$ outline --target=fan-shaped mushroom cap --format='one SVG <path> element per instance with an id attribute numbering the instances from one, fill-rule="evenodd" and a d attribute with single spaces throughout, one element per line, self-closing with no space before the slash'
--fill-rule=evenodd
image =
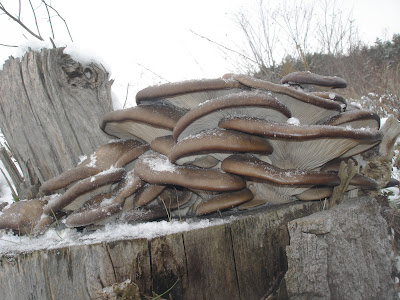
<path id="1" fill-rule="evenodd" d="M 167 135 L 169 136 L 164 136 L 156 138 L 151 142 L 150 147 L 151 149 L 164 155 L 167 156 L 172 148 L 175 144 L 172 135 Z"/>
<path id="2" fill-rule="evenodd" d="M 273 153 L 269 155 L 273 165 L 285 169 L 298 169 L 309 170 L 314 169 L 339 156 L 348 156 L 348 152 L 357 146 L 362 144 L 370 148 L 380 141 L 382 137 L 381 132 L 374 130 L 349 129 L 341 127 L 322 125 L 300 125 L 298 126 L 272 122 L 265 120 L 250 118 L 234 118 L 227 120 L 223 120 L 219 122 L 219 127 L 267 137 L 273 148 Z M 353 152 L 351 155 L 358 154 Z"/>
<path id="3" fill-rule="evenodd" d="M 169 187 L 164 190 L 157 198 L 158 204 L 162 206 L 167 208 L 169 210 L 181 209 L 187 207 L 193 195 L 193 192 L 187 189 L 179 190 L 173 187 Z"/>
<path id="4" fill-rule="evenodd" d="M 295 195 L 296 198 L 303 201 L 307 201 L 320 200 L 331 196 L 333 192 L 333 187 L 313 187 L 299 194 Z"/>
<path id="5" fill-rule="evenodd" d="M 220 210 L 222 210 L 236 206 L 237 206 L 253 199 L 253 193 L 249 189 L 245 188 L 245 189 L 239 191 L 223 193 L 213 197 L 212 198 L 202 202 L 196 207 L 195 213 L 197 216 L 211 213 Z"/>
<path id="6" fill-rule="evenodd" d="M 185 114 L 177 123 L 173 131 L 173 136 L 175 141 L 179 141 L 186 137 L 193 135 L 205 130 L 217 128 L 217 124 L 221 119 L 238 116 L 257 117 L 269 119 L 275 121 L 285 121 L 291 117 L 291 113 L 283 104 L 264 93 L 256 92 L 245 92 L 237 94 L 233 94 L 214 99 L 203 103 Z"/>
<path id="7" fill-rule="evenodd" d="M 106 133 L 113 136 L 124 139 L 138 138 L 149 143 L 155 138 L 161 136 L 170 135 L 177 121 L 181 118 L 184 113 L 182 110 L 170 105 L 156 104 L 151 105 L 142 105 L 126 109 L 113 111 L 104 115 L 100 128 Z"/>
<path id="8" fill-rule="evenodd" d="M 212 130 L 203 131 L 196 135 L 192 135 L 178 142 L 171 150 L 168 157 L 171 162 L 179 164 L 179 165 L 192 162 L 200 157 L 209 154 L 222 161 L 227 156 L 235 152 L 256 153 L 260 153 L 264 155 L 268 154 L 272 152 L 272 147 L 266 139 L 257 136 L 241 133 L 236 131 L 216 129 L 210 129 Z"/>
<path id="9" fill-rule="evenodd" d="M 148 87 L 138 92 L 136 96 L 136 101 L 137 105 L 155 101 L 167 102 L 179 107 L 190 109 L 207 100 L 212 99 L 229 94 L 240 92 L 248 88 L 233 80 L 226 80 L 218 78 L 220 79 L 214 79 L 192 80 L 173 83 L 169 83 Z"/>
<path id="10" fill-rule="evenodd" d="M 343 88 L 347 87 L 347 82 L 342 78 L 334 76 L 324 76 L 309 72 L 310 71 L 301 71 L 299 72 L 294 72 L 287 75 L 282 78 L 281 81 L 282 84 L 308 84 L 327 87 L 334 88 Z"/>
<path id="11" fill-rule="evenodd" d="M 368 128 L 373 129 L 379 129 L 380 125 L 380 117 L 376 113 L 368 111 L 358 110 L 354 110 L 352 111 L 347 111 L 342 113 L 327 120 L 322 124 L 326 125 L 335 126 L 350 127 L 354 129 Z"/>
<path id="12" fill-rule="evenodd" d="M 113 166 L 117 168 L 120 168 L 134 160 L 150 148 L 147 145 L 140 141 L 136 140 L 118 140 L 100 146 L 90 157 L 78 164 L 76 168 L 71 169 L 43 183 L 40 189 L 43 193 L 47 194 L 52 193 L 73 183 L 88 177 L 93 176 Z"/>
<path id="13" fill-rule="evenodd" d="M 94 196 L 96 197 L 88 202 L 89 203 L 78 209 L 68 216 L 65 221 L 65 224 L 70 227 L 78 227 L 90 225 L 100 221 L 106 219 L 122 210 L 122 206 L 126 198 L 134 193 L 144 185 L 144 182 L 133 172 L 129 172 L 117 188 L 117 191 L 115 195 L 111 193 Z"/>
<path id="14" fill-rule="evenodd" d="M 276 84 L 266 81 L 254 78 L 248 75 L 236 74 L 227 74 L 223 77 L 232 78 L 243 84 L 253 88 L 265 90 L 270 92 L 272 96 L 276 98 L 286 106 L 290 111 L 293 117 L 298 118 L 301 124 L 316 124 L 317 122 L 338 114 L 343 110 L 342 105 L 334 101 L 329 100 L 283 85 Z"/>
<path id="15" fill-rule="evenodd" d="M 153 184 L 169 184 L 181 186 L 189 188 L 199 189 L 211 191 L 231 191 L 245 188 L 246 184 L 243 179 L 235 175 L 227 174 L 215 169 L 202 169 L 193 167 L 179 166 L 173 164 L 164 156 L 153 151 L 149 151 L 143 155 L 136 161 L 135 170 L 142 180 L 146 181 Z"/>
<path id="16" fill-rule="evenodd" d="M 255 157 L 248 155 L 231 155 L 222 162 L 221 168 L 223 171 L 243 176 L 262 179 L 276 184 L 283 185 L 339 185 L 340 180 L 337 174 L 330 172 L 308 171 L 292 169 L 281 169 L 265 162 Z"/>
<path id="17" fill-rule="evenodd" d="M 144 187 L 141 188 L 135 196 L 134 199 L 134 206 L 137 207 L 145 206 L 157 198 L 157 196 L 161 194 L 164 191 L 166 187 L 165 185 L 161 185 L 151 184 L 147 183 Z"/>
<path id="18" fill-rule="evenodd" d="M 111 184 L 118 181 L 122 178 L 126 171 L 122 168 L 116 169 L 111 167 L 111 169 L 104 171 L 93 176 L 82 180 L 78 182 L 73 185 L 62 195 L 54 199 L 47 204 L 44 208 L 44 213 L 49 215 L 61 209 L 72 210 L 79 208 L 83 203 L 93 196 L 93 194 L 98 194 L 109 190 Z M 83 195 L 85 197 L 79 197 Z M 71 205 L 74 201 L 75 203 Z"/>
<path id="19" fill-rule="evenodd" d="M 38 199 L 32 199 L 30 200 L 21 200 L 17 202 L 12 203 L 7 207 L 3 209 L 2 214 L 0 214 L 0 229 L 11 229 L 17 231 L 21 234 L 30 234 L 34 226 L 39 222 L 41 217 L 43 213 L 43 207 L 47 202 L 46 200 Z"/>
<path id="20" fill-rule="evenodd" d="M 347 103 L 346 99 L 342 96 L 336 93 L 330 92 L 310 92 L 310 94 L 321 98 L 328 99 L 334 101 L 338 103 L 342 106 L 343 109 L 347 107 Z"/>
<path id="21" fill-rule="evenodd" d="M 239 211 L 240 210 L 244 210 L 251 209 L 251 208 L 258 207 L 267 203 L 267 200 L 263 199 L 254 199 L 253 197 L 253 199 L 238 206 Z"/>

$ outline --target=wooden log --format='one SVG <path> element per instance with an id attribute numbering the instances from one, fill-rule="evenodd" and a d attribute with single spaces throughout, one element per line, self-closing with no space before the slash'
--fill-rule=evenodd
<path id="1" fill-rule="evenodd" d="M 150 240 L 144 239 L 122 240 L 98 244 L 74 246 L 60 249 L 35 251 L 31 253 L 21 253 L 14 257 L 1 256 L 0 287 L 4 299 L 114 299 L 107 292 L 118 284 L 127 282 L 126 292 L 137 287 L 143 295 L 161 294 L 173 286 L 169 294 L 172 299 L 260 299 L 269 288 L 277 274 L 286 271 L 287 266 L 285 249 L 289 242 L 287 222 L 311 214 L 321 209 L 321 202 L 298 202 L 246 213 L 225 224 L 158 237 Z"/>
<path id="2" fill-rule="evenodd" d="M 315 299 L 361 299 L 365 300 L 374 299 L 398 299 L 393 278 L 391 278 L 393 266 L 391 260 L 391 254 L 386 222 L 380 214 L 380 208 L 375 199 L 368 197 L 345 199 L 344 202 L 330 210 L 325 210 L 289 223 L 290 245 L 287 249 L 288 265 L 288 271 L 285 276 L 288 295 L 292 300 Z"/>
<path id="3" fill-rule="evenodd" d="M 14 156 L 21 168 L 25 183 L 24 185 L 16 184 L 19 195 L 25 197 L 26 189 L 32 186 L 38 187 L 40 183 L 52 178 L 66 170 L 76 166 L 81 155 L 88 155 L 99 146 L 111 139 L 101 131 L 98 125 L 103 115 L 112 110 L 112 104 L 110 91 L 112 83 L 107 72 L 102 66 L 92 63 L 87 66 L 83 66 L 64 53 L 62 48 L 55 49 L 43 49 L 40 53 L 31 51 L 25 54 L 21 60 L 11 57 L 6 61 L 0 74 L 0 127 Z"/>

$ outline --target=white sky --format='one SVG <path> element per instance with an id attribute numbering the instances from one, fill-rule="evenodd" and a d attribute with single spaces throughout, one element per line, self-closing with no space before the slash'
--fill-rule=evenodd
<path id="1" fill-rule="evenodd" d="M 243 38 L 239 28 L 234 19 L 234 14 L 243 9 L 250 10 L 256 6 L 252 0 L 208 0 L 196 1 L 162 0 L 128 1 L 117 0 L 111 1 L 87 0 L 51 0 L 52 4 L 67 21 L 75 43 L 103 59 L 112 71 L 112 78 L 116 80 L 112 89 L 123 102 L 127 86 L 130 82 L 129 101 L 131 106 L 134 102 L 134 96 L 137 91 L 149 85 L 163 81 L 148 70 L 152 71 L 169 81 L 176 81 L 195 78 L 218 77 L 227 72 L 235 71 L 233 66 L 225 60 L 222 54 L 215 45 L 193 34 L 191 30 L 224 44 L 231 45 L 235 42 L 241 43 Z M 343 0 L 344 9 L 349 10 L 353 8 L 353 14 L 363 41 L 372 43 L 378 36 L 389 38 L 395 33 L 400 33 L 400 20 L 397 15 L 400 10 L 400 0 Z M 20 44 L 24 39 L 18 27 L 10 23 L 6 16 L 0 16 L 0 43 L 9 44 Z M 0 47 L 0 62 L 4 61 L 10 54 L 15 55 L 16 48 Z M 69 40 L 62 28 L 56 30 L 56 39 Z M 7 8 L 17 4 L 17 0 L 0 0 Z M 31 13 L 27 6 L 21 15 L 27 16 Z M 270 0 L 271 6 L 280 0 Z"/>

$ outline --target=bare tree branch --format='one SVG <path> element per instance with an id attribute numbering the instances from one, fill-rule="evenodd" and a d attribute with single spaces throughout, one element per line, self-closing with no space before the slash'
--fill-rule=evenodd
<path id="1" fill-rule="evenodd" d="M 40 40 L 43 41 L 43 39 L 40 35 L 36 34 L 31 30 L 19 19 L 15 17 L 5 9 L 4 5 L 0 2 L 0 10 L 4 12 L 7 16 L 17 23 L 25 30 L 31 34 L 31 35 Z"/>
<path id="2" fill-rule="evenodd" d="M 16 47 L 16 48 L 19 46 L 13 45 L 4 44 L 0 43 L 0 46 L 9 47 Z"/>
<path id="3" fill-rule="evenodd" d="M 45 0 L 42 0 L 42 3 L 44 3 L 46 7 L 46 9 L 49 8 L 54 11 L 57 15 L 64 23 L 70 38 L 73 43 L 73 41 L 72 36 L 70 32 L 69 28 L 66 21 L 59 13 L 54 7 L 46 3 Z M 54 35 L 53 33 L 53 37 L 54 39 Z"/>
<path id="4" fill-rule="evenodd" d="M 42 41 L 44 40 L 41 35 L 40 32 L 38 24 L 35 10 L 32 4 L 31 0 L 29 0 L 30 5 L 32 10 L 35 22 L 38 34 L 38 35 Z"/>
<path id="5" fill-rule="evenodd" d="M 48 5 L 46 3 L 44 0 L 42 0 L 43 1 L 41 2 L 45 4 L 46 12 L 47 10 L 48 19 L 52 34 L 52 38 L 55 39 L 54 31 L 53 29 L 53 25 L 52 23 L 50 14 Z"/>
<path id="6" fill-rule="evenodd" d="M 160 75 L 149 69 L 143 65 L 139 63 L 137 63 L 138 65 L 150 72 L 161 79 L 169 83 L 171 82 L 169 81 L 165 78 Z"/>

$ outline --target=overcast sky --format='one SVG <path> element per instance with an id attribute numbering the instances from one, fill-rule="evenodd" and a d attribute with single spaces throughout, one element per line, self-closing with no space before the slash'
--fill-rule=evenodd
<path id="1" fill-rule="evenodd" d="M 254 0 L 208 0 L 194 1 L 162 0 L 128 1 L 117 0 L 111 1 L 87 0 L 52 0 L 51 3 L 66 20 L 75 43 L 104 60 L 110 68 L 115 81 L 114 88 L 119 98 L 124 98 L 127 82 L 133 86 L 130 91 L 130 102 L 137 90 L 157 82 L 167 81 L 176 81 L 193 78 L 218 77 L 227 72 L 234 71 L 234 66 L 227 62 L 216 46 L 192 33 L 193 31 L 219 42 L 229 44 L 243 39 L 234 16 L 240 11 L 254 9 Z M 391 38 L 393 33 L 400 33 L 400 20 L 398 16 L 400 0 L 348 0 L 341 2 L 345 10 L 352 11 L 362 40 L 371 43 L 378 37 Z M 11 24 L 4 14 L 0 19 L 0 44 L 20 44 L 24 39 L 18 27 Z M 0 47 L 0 63 L 10 55 L 15 55 L 15 48 Z M 61 29 L 56 29 L 56 39 L 68 40 L 68 35 Z M 17 0 L 0 0 L 6 8 L 16 4 Z M 28 22 L 29 5 L 21 12 Z M 271 5 L 281 2 L 270 0 Z"/>

